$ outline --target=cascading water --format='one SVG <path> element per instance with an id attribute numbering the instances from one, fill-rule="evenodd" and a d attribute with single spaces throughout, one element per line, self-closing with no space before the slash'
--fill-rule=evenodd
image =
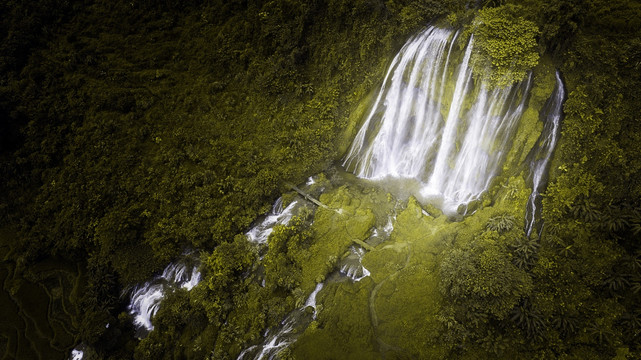
<path id="1" fill-rule="evenodd" d="M 417 197 L 440 206 L 444 213 L 455 214 L 460 206 L 477 198 L 488 188 L 493 176 L 499 172 L 527 102 L 532 75 L 526 80 L 505 88 L 488 88 L 483 82 L 474 80 L 472 56 L 475 41 L 471 36 L 464 51 L 457 50 L 455 44 L 459 35 L 457 31 L 430 27 L 408 42 L 393 60 L 373 107 L 356 136 L 347 154 L 343 165 L 359 177 L 372 180 L 399 179 L 413 187 Z M 278 327 L 267 330 L 262 343 L 251 346 L 240 353 L 238 359 L 271 359 L 295 340 L 316 317 L 316 294 L 322 289 L 322 282 L 308 298 L 304 306 L 289 313 Z M 532 209 L 532 221 L 528 216 L 528 227 L 533 225 L 545 173 L 558 136 L 561 102 L 565 94 L 557 73 L 557 88 L 546 108 L 547 120 L 531 162 L 534 186 L 528 209 Z M 284 210 L 280 199 L 269 214 L 246 234 L 253 243 L 265 244 L 275 224 L 287 224 L 300 204 L 293 202 Z M 341 276 L 329 278 L 329 282 L 346 277 L 357 283 L 371 274 L 360 262 L 366 250 L 352 246 L 350 254 L 341 260 L 338 272 Z M 390 214 L 388 224 L 374 229 L 370 238 L 387 239 L 393 230 L 395 214 Z M 311 178 L 306 185 L 312 186 L 315 181 Z"/>
<path id="2" fill-rule="evenodd" d="M 69 360 L 83 360 L 84 356 L 84 345 L 80 345 L 73 349 L 72 348 L 71 356 L 70 354 Z"/>
<path id="3" fill-rule="evenodd" d="M 184 261 L 169 264 L 164 270 L 162 274 L 154 279 L 134 288 L 131 294 L 131 301 L 129 307 L 130 314 L 134 317 L 134 323 L 137 328 L 138 336 L 143 336 L 154 328 L 152 324 L 152 319 L 158 310 L 161 302 L 166 292 L 178 288 L 190 290 L 199 283 L 201 276 L 197 266 L 188 254 Z"/>
<path id="4" fill-rule="evenodd" d="M 310 295 L 306 301 L 304 306 L 305 308 L 309 307 L 313 308 L 314 312 L 314 320 L 316 317 L 316 310 L 317 306 L 316 301 L 316 297 L 319 291 L 323 289 L 324 283 L 318 283 L 314 290 Z"/>
<path id="5" fill-rule="evenodd" d="M 370 275 L 370 271 L 365 268 L 362 264 L 362 258 L 366 251 L 362 248 L 353 246 L 350 250 L 351 254 L 342 260 L 339 272 L 353 281 L 357 282 L 361 280 Z"/>
<path id="6" fill-rule="evenodd" d="M 286 225 L 293 216 L 295 210 L 303 204 L 297 200 L 292 201 L 287 207 L 283 209 L 282 204 L 282 200 L 280 197 L 273 206 L 272 210 L 264 219 L 249 230 L 246 235 L 251 242 L 262 244 L 266 243 L 269 236 L 273 230 L 274 226 L 279 224 Z"/>
<path id="7" fill-rule="evenodd" d="M 355 138 L 343 165 L 360 177 L 370 179 L 398 178 L 415 180 L 419 185 L 418 197 L 440 204 L 445 213 L 455 213 L 459 205 L 475 199 L 487 188 L 500 167 L 510 139 L 524 110 L 531 79 L 505 88 L 489 89 L 473 80 L 471 56 L 474 40 L 471 36 L 463 55 L 454 46 L 459 33 L 452 30 L 429 27 L 406 44 L 392 62 L 373 107 Z"/>
<path id="8" fill-rule="evenodd" d="M 547 184 L 547 178 L 549 163 L 557 142 L 560 131 L 560 124 L 562 116 L 562 107 L 565 96 L 565 91 L 561 77 L 558 71 L 556 73 L 556 86 L 553 93 L 546 103 L 542 113 L 545 120 L 543 130 L 537 142 L 528 157 L 530 158 L 530 175 L 532 179 L 532 186 L 533 190 L 528 200 L 526 215 L 526 222 L 525 231 L 528 238 L 533 231 L 537 218 L 540 216 L 541 200 L 540 192 L 544 191 Z"/>
<path id="9" fill-rule="evenodd" d="M 274 359 L 278 353 L 294 342 L 297 338 L 307 327 L 312 320 L 316 318 L 316 297 L 318 293 L 323 287 L 323 283 L 318 283 L 315 289 L 310 295 L 303 306 L 293 311 L 283 320 L 278 328 L 274 329 L 268 329 L 264 335 L 265 341 L 261 344 L 252 346 L 242 351 L 236 360 L 251 359 L 257 360 L 268 359 Z M 306 309 L 311 307 L 313 311 L 311 318 Z"/>

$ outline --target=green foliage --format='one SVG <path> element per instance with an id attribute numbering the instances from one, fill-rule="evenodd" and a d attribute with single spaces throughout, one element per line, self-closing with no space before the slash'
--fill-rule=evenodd
<path id="1" fill-rule="evenodd" d="M 213 350 L 214 345 L 211 341 L 211 337 L 215 332 L 214 328 L 208 324 L 208 319 L 203 308 L 191 300 L 188 292 L 182 289 L 169 294 L 164 300 L 154 319 L 154 330 L 135 348 L 134 359 L 170 359 L 174 358 L 203 359 Z"/>
<path id="2" fill-rule="evenodd" d="M 638 238 L 641 231 L 641 120 L 641 71 L 641 8 L 637 1 L 468 0 L 251 1 L 192 1 L 61 1 L 3 2 L 0 6 L 0 66 L 1 168 L 7 181 L 1 181 L 1 219 L 22 229 L 5 260 L 16 264 L 5 284 L 4 303 L 25 309 L 15 321 L 44 318 L 42 309 L 50 309 L 52 331 L 95 346 L 86 353 L 111 358 L 207 358 L 235 358 L 243 348 L 259 341 L 264 330 L 279 323 L 334 267 L 353 240 L 367 239 L 372 227 L 387 220 L 388 203 L 346 187 L 324 195 L 322 200 L 345 213 L 317 209 L 312 226 L 304 215 L 273 231 L 263 261 L 242 234 L 279 194 L 281 181 L 298 182 L 332 164 L 358 119 L 349 115 L 380 81 L 388 61 L 409 35 L 442 14 L 457 26 L 469 25 L 475 39 L 475 74 L 497 87 L 520 80 L 534 67 L 534 91 L 517 142 L 526 148 L 540 128 L 536 108 L 550 92 L 553 65 L 561 68 L 567 89 L 562 133 L 543 203 L 544 230 L 539 238 L 526 239 L 519 228 L 529 190 L 519 175 L 489 192 L 478 211 L 459 223 L 425 217 L 414 199 L 399 216 L 390 242 L 364 256 L 373 276 L 354 287 L 342 283 L 329 290 L 338 302 L 320 316 L 290 354 L 323 354 L 315 349 L 336 345 L 336 356 L 376 357 L 375 349 L 401 356 L 432 358 L 452 357 L 609 358 L 628 352 L 634 357 L 641 348 L 641 267 Z M 154 320 L 157 329 L 136 347 L 120 295 L 125 287 L 147 278 L 188 247 L 203 251 L 203 283 L 191 291 L 170 294 Z M 70 260 L 80 266 L 73 286 L 61 276 L 36 276 L 34 269 L 54 258 L 59 265 Z M 51 304 L 40 309 L 23 299 L 45 292 Z M 509 156 L 510 176 L 519 171 L 519 150 Z M 37 331 L 49 337 L 48 328 L 38 323 L 23 332 L 32 338 Z M 539 55 L 552 55 L 538 67 Z"/>
<path id="3" fill-rule="evenodd" d="M 639 185 L 638 140 L 641 130 L 638 126 L 638 87 L 641 82 L 636 65 L 641 59 L 634 48 L 639 40 L 641 27 L 636 20 L 641 13 L 636 2 L 620 1 L 606 4 L 597 0 L 579 11 L 570 11 L 566 15 L 575 19 L 582 27 L 573 30 L 573 42 L 564 58 L 564 71 L 569 95 L 564 107 L 565 117 L 554 168 L 556 177 L 549 187 L 543 205 L 543 216 L 546 222 L 537 264 L 533 271 L 539 272 L 537 287 L 559 295 L 556 300 L 564 305 L 547 305 L 553 315 L 551 322 L 568 343 L 584 341 L 580 329 L 591 336 L 589 345 L 605 358 L 611 358 L 615 348 L 622 342 L 632 350 L 640 347 L 634 324 L 635 305 L 639 300 L 635 285 L 638 273 L 634 264 L 639 247 L 637 236 Z M 608 303 L 605 308 L 596 305 Z"/>
<path id="4" fill-rule="evenodd" d="M 511 321 L 524 330 L 528 337 L 540 342 L 546 334 L 547 326 L 545 319 L 542 313 L 532 306 L 528 300 L 524 299 L 521 304 L 513 308 L 510 318 Z"/>
<path id="5" fill-rule="evenodd" d="M 307 220 L 304 215 L 292 218 L 287 226 L 281 225 L 276 226 L 270 235 L 268 240 L 269 250 L 264 259 L 264 263 L 266 275 L 266 282 L 270 287 L 281 288 L 290 292 L 301 285 L 301 270 L 304 261 L 308 259 L 310 255 L 308 249 L 313 239 L 311 230 L 303 223 Z"/>
<path id="6" fill-rule="evenodd" d="M 207 302 L 207 312 L 211 322 L 216 323 L 220 321 L 222 316 L 233 307 L 233 296 L 237 290 L 235 287 L 244 286 L 243 280 L 254 265 L 257 255 L 254 249 L 243 235 L 237 235 L 232 243 L 224 243 L 220 245 L 214 250 L 212 254 L 205 259 L 204 268 L 208 289 L 213 297 Z"/>
<path id="7" fill-rule="evenodd" d="M 450 3 L 397 1 L 388 7 L 382 2 L 317 1 L 309 3 L 287 0 L 264 2 L 151 2 L 147 1 L 83 2 L 2 2 L 0 30 L 0 115 L 10 117 L 10 129 L 2 134 L 21 134 L 2 156 L 2 169 L 6 170 L 8 182 L 2 182 L 2 216 L 22 229 L 15 255 L 26 266 L 49 255 L 70 258 L 80 263 L 109 264 L 117 281 L 115 293 L 136 282 L 143 281 L 188 247 L 212 252 L 219 245 L 226 249 L 236 234 L 243 233 L 257 216 L 266 212 L 279 193 L 283 180 L 297 182 L 327 166 L 338 156 L 335 143 L 346 126 L 349 112 L 375 85 L 389 59 L 407 36 L 433 17 L 446 11 Z M 207 267 L 220 270 L 220 276 L 210 279 L 211 286 L 229 293 L 216 295 L 200 305 L 213 320 L 229 313 L 249 285 L 233 286 L 244 278 L 211 259 Z M 317 268 L 303 277 L 305 286 L 313 285 Z M 109 307 L 109 317 L 117 316 L 118 309 Z M 252 336 L 265 326 L 258 321 Z"/>
<path id="8" fill-rule="evenodd" d="M 440 275 L 442 292 L 447 298 L 462 309 L 468 316 L 483 318 L 490 316 L 500 319 L 504 319 L 519 300 L 531 293 L 532 289 L 532 280 L 528 274 L 514 265 L 511 260 L 511 255 L 506 245 L 501 241 L 497 232 L 493 231 L 488 231 L 481 234 L 470 243 L 459 249 L 454 250 L 441 261 Z"/>
<path id="9" fill-rule="evenodd" d="M 537 259 L 537 255 L 539 246 L 538 239 L 534 238 L 528 238 L 524 236 L 520 236 L 511 247 L 513 251 L 514 256 L 512 262 L 518 267 L 525 270 L 530 269 L 535 263 Z"/>
<path id="10" fill-rule="evenodd" d="M 495 231 L 499 233 L 503 233 L 512 229 L 514 225 L 515 219 L 513 215 L 506 213 L 499 215 L 489 218 L 487 225 L 487 229 L 491 231 Z"/>
<path id="11" fill-rule="evenodd" d="M 524 79 L 527 72 L 537 65 L 539 57 L 536 38 L 539 34 L 537 24 L 522 17 L 523 8 L 511 4 L 498 7 L 481 9 L 470 28 L 475 40 L 474 45 L 476 50 L 473 60 L 475 73 L 480 77 L 486 78 L 492 86 L 502 87 Z"/>

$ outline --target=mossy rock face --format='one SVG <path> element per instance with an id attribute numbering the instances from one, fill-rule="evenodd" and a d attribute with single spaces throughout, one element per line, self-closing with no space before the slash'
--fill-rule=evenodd
<path id="1" fill-rule="evenodd" d="M 423 214 L 423 210 L 418 202 L 414 197 L 410 197 L 406 208 L 398 215 L 391 238 L 395 242 L 412 242 L 416 240 L 425 238 L 427 236 L 432 232 L 427 222 L 428 217 Z"/>
<path id="2" fill-rule="evenodd" d="M 331 209 L 317 208 L 312 227 L 315 239 L 309 250 L 310 255 L 309 260 L 304 263 L 302 269 L 303 279 L 300 287 L 307 293 L 311 292 L 317 282 L 323 281 L 326 275 L 333 270 L 336 260 L 353 244 L 354 240 L 365 241 L 369 236 L 376 219 L 371 209 L 372 204 L 367 197 L 359 198 L 359 192 L 344 186 L 320 196 L 320 201 L 327 205 Z"/>
<path id="3" fill-rule="evenodd" d="M 374 287 L 371 279 L 366 278 L 358 282 L 354 283 L 347 281 L 329 284 L 319 293 L 317 301 L 323 305 L 318 312 L 317 318 L 289 349 L 289 355 L 296 359 L 381 359 L 380 355 L 376 353 L 373 328 L 371 324 L 368 304 L 370 291 Z"/>
<path id="4" fill-rule="evenodd" d="M 438 336 L 441 328 L 436 318 L 440 310 L 441 297 L 438 288 L 438 278 L 436 273 L 428 271 L 418 264 L 406 267 L 380 286 L 372 305 L 376 314 L 377 326 L 376 331 L 379 341 L 386 346 L 396 349 L 403 349 L 402 353 L 407 353 L 413 358 L 442 358 L 447 350 L 439 347 L 434 341 Z"/>
<path id="5" fill-rule="evenodd" d="M 546 59 L 536 67 L 533 83 L 530 91 L 527 106 L 520 119 L 519 124 L 511 140 L 512 144 L 506 158 L 503 168 L 504 173 L 518 168 L 523 165 L 528 154 L 534 146 L 543 129 L 543 123 L 540 117 L 540 113 L 544 106 L 547 100 L 553 92 L 556 84 L 555 69 L 550 63 L 549 59 Z"/>
<path id="6" fill-rule="evenodd" d="M 408 254 L 408 249 L 406 246 L 390 245 L 385 245 L 375 251 L 367 253 L 363 258 L 362 262 L 363 266 L 371 272 L 372 279 L 377 283 L 379 283 L 392 274 L 398 271 L 405 265 Z"/>
<path id="7" fill-rule="evenodd" d="M 531 95 L 529 106 L 537 108 L 541 108 L 553 92 L 556 85 L 556 78 L 555 74 L 556 70 L 552 63 L 551 59 L 544 57 L 537 67 L 535 68 L 534 75 L 534 82 L 531 91 Z"/>
<path id="8" fill-rule="evenodd" d="M 434 342 L 441 329 L 436 317 L 441 309 L 441 295 L 438 289 L 437 267 L 439 254 L 443 250 L 448 227 L 455 228 L 457 224 L 448 223 L 444 216 L 437 219 L 425 215 L 419 203 L 414 198 L 410 198 L 405 209 L 397 216 L 390 242 L 381 244 L 376 250 L 364 255 L 363 263 L 371 272 L 371 277 L 377 284 L 371 294 L 370 305 L 372 320 L 375 326 L 380 351 L 391 356 L 407 356 L 417 358 L 443 358 L 448 349 Z"/>
<path id="9" fill-rule="evenodd" d="M 443 213 L 440 209 L 432 204 L 429 203 L 424 205 L 425 211 L 431 216 L 435 218 L 437 218 L 444 214 Z"/>
<path id="10" fill-rule="evenodd" d="M 398 243 L 410 243 L 415 246 L 431 248 L 430 251 L 439 252 L 440 243 L 433 241 L 437 238 L 433 237 L 451 225 L 445 216 L 440 216 L 436 218 L 426 215 L 418 202 L 415 198 L 410 197 L 407 206 L 397 217 L 394 226 L 394 230 L 391 235 L 391 241 Z"/>
<path id="11" fill-rule="evenodd" d="M 362 264 L 372 274 L 358 282 L 348 281 L 328 282 L 317 297 L 318 307 L 318 317 L 298 340 L 283 354 L 285 358 L 360 359 L 377 359 L 389 352 L 392 356 L 408 354 L 421 357 L 442 357 L 448 349 L 430 342 L 436 338 L 441 328 L 435 317 L 440 308 L 441 296 L 438 290 L 437 258 L 445 243 L 441 230 L 449 224 L 444 217 L 435 218 L 427 216 L 417 200 L 411 197 L 392 223 L 393 229 L 389 239 L 363 255 Z M 380 200 L 376 191 L 360 191 L 356 186 L 344 186 L 321 196 L 320 200 L 331 208 L 342 212 L 320 208 L 317 210 L 312 227 L 317 235 L 310 260 L 302 269 L 307 278 L 330 271 L 320 262 L 350 245 L 353 238 L 364 240 L 368 237 L 373 226 L 387 220 L 387 214 L 374 214 L 371 209 Z M 305 281 L 301 288 L 312 286 Z"/>

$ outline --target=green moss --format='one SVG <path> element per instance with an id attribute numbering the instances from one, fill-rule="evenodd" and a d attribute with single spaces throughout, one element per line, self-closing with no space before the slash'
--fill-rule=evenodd
<path id="1" fill-rule="evenodd" d="M 372 281 L 366 278 L 357 283 L 343 282 L 327 284 L 319 294 L 317 301 L 323 305 L 319 309 L 317 317 L 300 338 L 288 350 L 293 359 L 380 359 L 381 355 L 376 351 L 374 334 L 374 330 L 370 321 L 369 294 L 373 286 Z"/>
<path id="2" fill-rule="evenodd" d="M 543 128 L 541 113 L 546 102 L 552 94 L 556 84 L 555 71 L 548 58 L 544 58 L 534 71 L 533 80 L 525 110 L 519 122 L 519 124 L 511 140 L 512 145 L 506 157 L 503 167 L 503 171 L 507 173 L 512 172 L 523 164 L 525 164 L 525 159 L 535 144 Z"/>
<path id="3" fill-rule="evenodd" d="M 340 213 L 334 210 L 329 210 L 321 208 L 317 209 L 312 227 L 315 235 L 315 240 L 309 250 L 309 257 L 301 269 L 303 275 L 301 284 L 301 288 L 307 293 L 311 292 L 317 282 L 321 282 L 325 277 L 335 266 L 335 262 L 353 243 L 354 239 L 363 241 L 367 239 L 376 221 L 375 217 L 371 209 L 371 200 L 366 197 L 359 197 L 356 190 L 343 186 L 332 192 L 323 194 L 319 199 L 333 209 L 341 209 Z"/>
<path id="4" fill-rule="evenodd" d="M 363 122 L 369 114 L 378 94 L 378 87 L 373 86 L 368 95 L 364 97 L 359 97 L 355 105 L 352 106 L 353 108 L 350 112 L 346 127 L 338 143 L 338 149 L 337 154 L 341 157 L 346 153 L 353 140 L 354 137 L 359 130 Z"/>
<path id="5" fill-rule="evenodd" d="M 373 305 L 377 321 L 376 333 L 380 342 L 389 347 L 385 350 L 396 353 L 393 349 L 401 349 L 400 354 L 406 353 L 413 358 L 443 358 L 448 350 L 447 345 L 435 341 L 442 329 L 437 317 L 441 310 L 441 297 L 438 291 L 438 274 L 429 270 L 420 262 L 415 265 L 408 266 L 398 272 L 381 285 L 373 300 Z"/>
<path id="6" fill-rule="evenodd" d="M 363 258 L 362 263 L 371 273 L 372 279 L 377 283 L 381 282 L 392 274 L 398 271 L 405 265 L 409 250 L 407 246 L 397 244 L 393 245 L 385 245 L 381 246 L 374 251 L 367 253 Z"/>
<path id="7" fill-rule="evenodd" d="M 491 86 L 503 87 L 524 79 L 529 71 L 537 65 L 539 57 L 536 39 L 539 33 L 537 24 L 522 17 L 523 8 L 513 4 L 508 4 L 500 6 L 484 8 L 480 10 L 470 29 L 475 35 L 475 52 L 473 56 L 473 60 L 475 75 L 487 82 Z"/>
<path id="8" fill-rule="evenodd" d="M 392 244 L 383 244 L 374 251 L 367 254 L 363 260 L 364 265 L 372 272 L 372 278 L 377 284 L 371 296 L 372 315 L 376 325 L 376 331 L 382 351 L 392 354 L 423 358 L 442 358 L 448 351 L 448 345 L 436 342 L 437 334 L 442 330 L 437 318 L 440 311 L 442 298 L 438 288 L 438 257 L 448 243 L 448 227 L 456 227 L 456 224 L 448 224 L 445 217 L 434 218 L 424 215 L 421 207 L 414 198 L 410 198 L 405 209 L 397 216 L 391 238 Z M 405 305 L 398 306 L 399 302 Z"/>

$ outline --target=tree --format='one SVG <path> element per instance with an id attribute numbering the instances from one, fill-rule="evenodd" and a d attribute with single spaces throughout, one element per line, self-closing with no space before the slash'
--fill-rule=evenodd
<path id="1" fill-rule="evenodd" d="M 474 46 L 475 52 L 472 59 L 476 75 L 486 79 L 490 85 L 502 87 L 524 79 L 528 71 L 537 65 L 539 57 L 536 38 L 539 34 L 537 24 L 522 17 L 523 8 L 516 5 L 509 4 L 493 8 L 487 8 L 480 10 L 470 29 L 474 36 Z"/>

